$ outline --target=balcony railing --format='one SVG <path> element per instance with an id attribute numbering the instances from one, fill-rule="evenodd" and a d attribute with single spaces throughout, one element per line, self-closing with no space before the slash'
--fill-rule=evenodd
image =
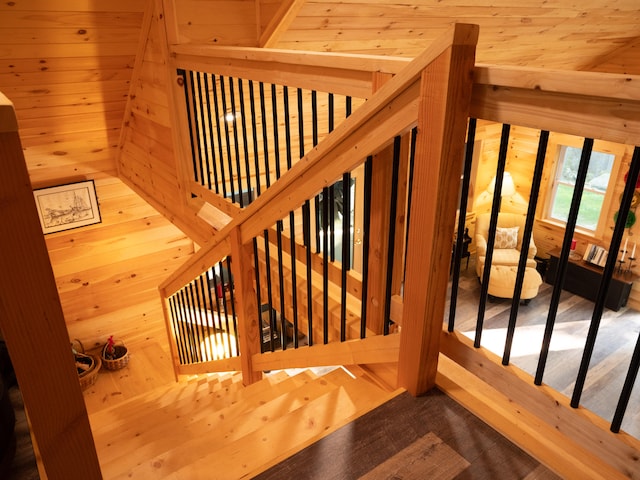
<path id="1" fill-rule="evenodd" d="M 320 57 L 312 57 L 304 68 L 296 63 L 300 55 L 239 49 L 213 49 L 183 46 L 174 48 L 176 69 L 195 90 L 185 89 L 184 136 L 192 176 L 183 179 L 192 195 L 230 214 L 230 219 L 213 240 L 161 286 L 172 336 L 192 339 L 202 333 L 181 334 L 184 321 L 215 329 L 216 311 L 210 281 L 217 263 L 230 258 L 235 326 L 231 329 L 239 342 L 222 361 L 185 355 L 173 346 L 177 374 L 242 368 L 246 383 L 259 378 L 261 370 L 331 364 L 398 362 L 399 384 L 418 395 L 435 385 L 440 352 L 488 383 L 501 383 L 503 374 L 497 361 L 489 367 L 483 364 L 490 356 L 481 345 L 493 240 L 490 239 L 478 308 L 475 345 L 442 329 L 454 231 L 460 232 L 455 245 L 461 245 L 470 173 L 473 164 L 476 120 L 501 124 L 502 140 L 495 160 L 498 179 L 504 171 L 511 125 L 538 129 L 541 140 L 536 164 L 532 171 L 525 236 L 532 233 L 545 154 L 545 139 L 550 131 L 630 145 L 640 145 L 640 95 L 636 80 L 624 76 L 475 67 L 471 90 L 474 28 L 458 25 L 448 43 L 439 42 L 414 61 L 385 60 L 386 75 L 361 69 L 357 74 L 348 68 L 356 58 L 342 57 L 333 64 Z M 302 121 L 298 136 L 299 160 L 294 162 L 289 119 L 284 124 L 285 150 L 280 149 L 281 132 L 273 134 L 274 143 L 252 150 L 265 117 L 248 116 L 250 124 L 232 127 L 238 138 L 208 124 L 211 110 L 206 106 L 213 83 L 224 84 L 223 76 L 234 79 L 229 85 L 268 82 L 287 99 L 284 87 L 322 91 L 367 100 L 326 131 L 323 139 L 303 147 L 307 122 Z M 534 393 L 513 393 L 518 401 L 531 406 L 541 418 L 562 432 L 567 427 L 582 453 L 598 456 L 600 472 L 632 471 L 637 466 L 632 456 L 639 446 L 622 432 L 616 439 L 606 436 L 593 421 L 563 413 L 561 419 L 531 403 L 533 398 L 550 401 L 540 388 L 557 302 L 552 302 L 540 358 L 541 371 L 530 383 Z M 503 364 L 509 365 L 510 340 L 516 328 L 524 271 L 522 258 L 517 273 Z M 629 360 L 629 374 L 610 428 L 617 431 L 638 367 L 638 351 Z M 611 267 L 606 266 L 583 362 L 587 367 Z M 625 219 L 640 164 L 637 148 L 619 209 Z M 461 249 L 455 251 L 448 331 L 455 330 L 457 289 Z M 561 262 L 566 263 L 577 209 L 575 204 L 563 237 Z M 356 237 L 351 211 L 363 212 L 363 237 Z M 609 248 L 615 252 L 623 235 L 618 221 Z M 359 268 L 354 270 L 352 257 L 359 241 L 364 250 Z M 572 407 L 577 407 L 586 370 L 580 372 Z M 339 190 L 343 199 L 341 216 L 330 210 Z M 273 155 L 279 168 L 271 178 L 266 161 Z M 363 195 L 351 205 L 353 178 L 357 192 L 362 184 Z M 495 227 L 499 204 L 494 200 L 491 224 Z M 281 71 L 271 75 L 267 62 L 274 62 Z M 240 194 L 259 190 L 245 202 Z M 343 245 L 339 250 L 331 241 L 339 238 Z M 197 78 L 218 78 L 206 84 Z M 562 471 L 560 454 L 554 466 Z M 621 87 L 610 95 L 612 83 Z M 313 80 L 310 72 L 323 73 Z M 231 202 L 241 202 L 242 211 Z M 253 155 L 257 162 L 245 162 Z"/>

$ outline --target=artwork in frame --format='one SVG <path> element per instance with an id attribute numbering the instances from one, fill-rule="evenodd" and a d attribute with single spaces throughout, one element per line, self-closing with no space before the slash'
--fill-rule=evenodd
<path id="1" fill-rule="evenodd" d="M 34 190 L 35 200 L 43 232 L 47 234 L 94 224 L 101 222 L 101 218 L 96 193 L 94 180 L 85 181 Z"/>

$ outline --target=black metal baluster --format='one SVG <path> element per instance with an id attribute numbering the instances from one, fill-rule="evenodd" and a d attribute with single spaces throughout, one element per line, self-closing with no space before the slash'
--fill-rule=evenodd
<path id="1" fill-rule="evenodd" d="M 197 177 L 197 166 L 195 146 L 195 138 L 193 132 L 192 117 L 191 112 L 190 101 L 189 99 L 191 96 L 189 92 L 189 83 L 187 79 L 186 71 L 182 69 L 178 69 L 176 73 L 182 77 L 183 88 L 185 97 L 185 104 L 188 128 L 189 128 L 189 134 L 191 150 L 192 160 L 192 164 L 194 179 L 198 178 Z"/>
<path id="2" fill-rule="evenodd" d="M 178 327 L 178 315 L 175 302 L 174 295 L 168 298 L 169 304 L 169 309 L 171 313 L 172 325 L 173 330 L 176 341 L 176 345 L 180 364 L 184 363 L 182 350 L 181 339 Z"/>
<path id="3" fill-rule="evenodd" d="M 323 200 L 329 203 L 329 220 L 327 224 L 328 228 L 330 242 L 329 249 L 331 262 L 335 262 L 335 183 L 328 188 L 328 198 L 323 197 Z M 328 132 L 332 132 L 334 128 L 335 116 L 335 108 L 334 95 L 330 92 L 328 95 Z"/>
<path id="4" fill-rule="evenodd" d="M 363 250 L 362 271 L 362 290 L 361 313 L 361 319 L 360 338 L 366 338 L 366 322 L 368 295 L 368 268 L 371 213 L 372 175 L 372 158 L 370 155 L 365 162 L 364 185 L 363 225 L 362 246 Z"/>
<path id="5" fill-rule="evenodd" d="M 307 312 L 308 334 L 308 345 L 313 346 L 313 308 L 312 304 L 313 298 L 312 282 L 311 233 L 311 226 L 310 203 L 306 202 L 303 206 L 303 231 L 304 243 L 306 250 L 306 275 L 307 297 Z"/>
<path id="6" fill-rule="evenodd" d="M 219 194 L 219 189 L 217 161 L 215 153 L 214 130 L 213 120 L 214 116 L 211 111 L 211 98 L 209 92 L 209 78 L 210 74 L 204 74 L 204 82 L 206 94 L 206 103 L 208 123 L 209 133 L 209 143 L 211 151 L 211 167 L 213 171 L 214 179 L 212 184 L 211 179 L 211 173 L 208 174 L 209 188 L 211 190 L 213 185 L 216 193 Z M 212 76 L 212 82 L 216 82 L 215 81 Z M 216 129 L 217 127 L 217 121 L 216 123 Z"/>
<path id="7" fill-rule="evenodd" d="M 231 352 L 231 347 L 229 337 L 231 331 L 230 327 L 229 312 L 230 306 L 232 312 L 231 323 L 234 323 L 234 310 L 231 281 L 230 275 L 231 275 L 230 269 L 226 269 L 226 283 L 225 280 L 225 268 L 223 263 L 221 260 L 218 264 L 218 268 L 220 272 L 222 288 L 222 302 L 224 310 L 224 325 L 225 335 L 224 333 L 225 342 L 229 352 Z M 227 284 L 230 291 L 230 298 L 231 306 L 228 305 L 226 293 Z"/>
<path id="8" fill-rule="evenodd" d="M 226 257 L 228 281 L 229 285 L 231 308 L 232 316 L 232 320 L 236 352 L 239 352 L 239 343 L 237 331 L 237 317 L 235 307 L 235 300 L 234 283 L 232 277 L 231 261 L 231 257 Z M 231 357 L 233 352 L 231 347 L 230 340 L 231 330 L 228 328 L 226 337 L 227 339 L 227 344 L 229 348 L 229 357 Z"/>
<path id="9" fill-rule="evenodd" d="M 229 174 L 229 189 L 232 201 L 235 197 L 234 174 L 231 150 L 231 146 L 229 128 L 229 121 L 227 117 L 229 112 L 227 104 L 224 77 L 220 75 L 220 88 L 223 116 L 222 122 L 224 126 L 224 130 L 226 146 L 226 157 Z"/>
<path id="10" fill-rule="evenodd" d="M 184 311 L 183 306 L 181 300 L 181 291 L 174 293 L 173 297 L 176 305 L 177 317 L 176 316 L 177 324 L 177 338 L 179 338 L 179 345 L 181 352 L 181 364 L 185 364 L 189 363 L 188 356 L 188 352 L 186 346 L 186 339 L 184 329 Z"/>
<path id="11" fill-rule="evenodd" d="M 238 139 L 238 131 L 236 110 L 235 97 L 235 91 L 233 78 L 229 76 L 228 80 L 229 86 L 230 104 L 229 108 L 232 115 L 232 127 L 234 143 L 235 161 L 237 180 L 238 191 L 237 196 L 232 198 L 233 203 L 238 203 L 240 207 L 244 207 L 242 195 L 242 177 L 240 155 L 240 145 Z M 244 135 L 244 139 L 246 142 L 246 135 Z"/>
<path id="12" fill-rule="evenodd" d="M 639 334 L 630 363 L 630 364 L 614 415 L 610 429 L 615 433 L 619 433 L 621 426 L 633 389 L 640 367 L 640 334 Z"/>
<path id="13" fill-rule="evenodd" d="M 269 150 L 268 135 L 267 131 L 266 114 L 266 109 L 264 87 L 264 85 L 261 81 L 259 84 L 260 102 L 262 121 L 263 146 L 265 178 L 266 187 L 268 188 L 270 185 L 270 177 L 269 156 L 268 154 Z"/>
<path id="14" fill-rule="evenodd" d="M 351 254 L 351 198 L 350 194 L 351 176 L 349 172 L 343 174 L 342 185 L 342 243 L 341 282 L 341 341 L 346 341 L 346 314 L 347 294 L 348 290 L 347 283 L 347 273 L 350 269 L 351 264 L 350 260 Z"/>
<path id="15" fill-rule="evenodd" d="M 575 384 L 571 402 L 571 407 L 578 408 L 583 390 L 598 332 L 606 298 L 617 261 L 617 255 L 612 254 L 607 257 L 599 288 L 582 358 Z M 610 252 L 618 252 L 624 232 L 631 203 L 634 195 L 638 177 L 640 173 L 640 147 L 635 147 L 621 202 L 610 246 Z"/>
<path id="16" fill-rule="evenodd" d="M 593 139 L 585 139 L 580 162 L 575 183 L 571 205 L 566 225 L 564 238 L 559 261 L 547 319 L 538 364 L 534 381 L 535 385 L 541 385 L 548 356 L 552 335 L 565 276 L 572 241 L 580 206 L 593 145 Z"/>
<path id="17" fill-rule="evenodd" d="M 220 331 L 224 330 L 222 320 L 221 299 L 224 294 L 224 289 L 222 284 L 218 284 L 217 276 L 215 266 L 211 268 L 211 272 L 212 278 L 215 294 L 216 312 L 216 316 L 213 318 L 218 318 L 215 322 L 216 329 L 220 330 Z"/>
<path id="18" fill-rule="evenodd" d="M 200 300 L 199 299 L 200 307 L 199 309 L 201 318 L 200 331 L 202 339 L 200 345 L 200 350 L 204 360 L 211 360 L 210 355 L 210 344 L 211 340 L 210 336 L 211 334 L 208 315 L 207 296 L 204 287 L 204 280 L 203 276 L 207 274 L 201 274 L 198 279 L 198 283 L 196 285 L 197 292 L 199 292 Z"/>
<path id="19" fill-rule="evenodd" d="M 253 82 L 249 79 L 250 103 L 251 121 L 253 142 L 255 174 L 256 182 L 256 195 L 260 197 L 261 191 L 260 173 L 259 154 L 258 144 L 257 121 L 255 107 L 255 97 L 254 93 Z"/>
<path id="20" fill-rule="evenodd" d="M 387 268 L 385 294 L 384 319 L 383 334 L 388 336 L 389 332 L 391 299 L 392 288 L 394 261 L 393 263 L 395 244 L 395 235 L 397 207 L 398 183 L 400 159 L 401 136 L 394 137 L 393 162 L 391 184 L 390 213 L 388 235 Z"/>
<path id="21" fill-rule="evenodd" d="M 323 240 L 323 321 L 323 338 L 324 344 L 328 343 L 329 324 L 328 293 L 328 264 L 329 258 L 328 254 L 329 246 L 329 228 L 328 230 L 329 216 L 328 193 L 329 188 L 325 187 L 323 191 L 322 218 Z"/>
<path id="22" fill-rule="evenodd" d="M 193 334 L 193 347 L 196 361 L 201 361 L 200 351 L 199 347 L 201 343 L 200 336 L 200 331 L 199 327 L 200 319 L 199 302 L 197 296 L 197 291 L 194 291 L 194 280 L 189 285 L 188 293 L 189 303 L 190 301 L 192 319 L 191 326 Z"/>
<path id="23" fill-rule="evenodd" d="M 269 309 L 269 348 L 272 353 L 275 349 L 273 338 L 276 327 L 276 320 L 275 311 L 273 307 L 273 296 L 271 276 L 270 256 L 269 241 L 269 233 L 266 228 L 264 231 L 265 256 L 267 291 L 267 301 Z"/>
<path id="24" fill-rule="evenodd" d="M 314 89 L 312 92 L 311 108 L 312 106 L 312 143 L 314 148 L 318 143 L 318 116 L 317 93 Z M 320 253 L 321 249 L 320 232 L 320 195 L 316 195 L 314 200 L 315 214 L 314 216 L 315 238 L 316 253 Z M 322 199 L 326 202 L 326 197 Z"/>
<path id="25" fill-rule="evenodd" d="M 411 216 L 411 204 L 413 181 L 414 164 L 416 147 L 417 129 L 415 126 L 411 132 L 409 167 L 407 191 L 408 204 L 407 207 L 407 216 L 405 230 L 405 252 L 408 248 L 408 235 Z M 403 284 L 406 274 L 406 256 L 405 254 L 403 269 Z"/>
<path id="26" fill-rule="evenodd" d="M 189 71 L 190 88 L 193 111 L 193 116 L 190 123 L 192 123 L 195 130 L 195 135 L 192 140 L 194 156 L 193 157 L 194 177 L 194 181 L 199 182 L 201 178 L 200 172 L 201 168 L 201 154 L 200 141 L 201 135 L 199 126 L 200 126 L 197 113 L 198 111 L 198 104 L 196 96 L 196 82 L 193 71 Z"/>
<path id="27" fill-rule="evenodd" d="M 467 140 L 466 144 L 461 193 L 461 199 L 459 209 L 456 241 L 455 246 L 453 273 L 451 291 L 450 305 L 448 327 L 448 332 L 453 332 L 455 324 L 455 316 L 457 304 L 457 298 L 459 283 L 464 233 L 468 199 L 468 195 L 473 155 L 476 128 L 477 122 L 475 118 L 470 118 L 468 124 Z"/>
<path id="28" fill-rule="evenodd" d="M 251 176 L 250 167 L 248 141 L 247 136 L 246 114 L 244 92 L 244 88 L 242 79 L 238 79 L 238 85 L 242 131 L 246 175 L 247 191 L 247 203 L 251 203 L 253 199 Z M 244 200 L 241 194 L 241 207 L 247 206 L 243 204 Z"/>
<path id="29" fill-rule="evenodd" d="M 260 270 L 259 255 L 257 238 L 253 238 L 254 261 L 254 265 L 256 288 L 256 303 L 258 311 L 258 320 L 261 342 L 261 346 L 263 341 L 262 328 L 263 330 L 262 313 L 261 286 L 260 274 Z M 240 350 L 237 351 L 241 354 Z"/>
<path id="30" fill-rule="evenodd" d="M 206 285 L 206 294 L 208 299 L 209 305 L 208 311 L 210 312 L 211 322 L 207 319 L 207 330 L 209 337 L 209 346 L 212 351 L 213 359 L 217 358 L 216 357 L 217 351 L 215 350 L 217 346 L 216 317 L 214 311 L 214 302 L 213 297 L 211 291 L 211 285 L 209 281 L 209 270 L 207 273 L 203 274 Z M 214 292 L 215 295 L 215 289 Z"/>
<path id="31" fill-rule="evenodd" d="M 496 172 L 494 193 L 490 221 L 482 280 L 479 306 L 476 327 L 474 345 L 478 349 L 480 346 L 485 312 L 488 293 L 488 288 L 493 251 L 495 240 L 498 215 L 500 208 L 503 177 L 505 169 L 509 138 L 510 128 L 509 124 L 503 124 Z"/>
<path id="32" fill-rule="evenodd" d="M 506 337 L 505 346 L 502 362 L 504 366 L 509 364 L 511 351 L 516 324 L 518 310 L 525 273 L 528 254 L 532 236 L 536 210 L 547 148 L 549 136 L 549 131 L 541 131 L 533 177 L 526 220 L 524 228 L 522 244 L 513 297 Z"/>
<path id="33" fill-rule="evenodd" d="M 220 173 L 220 178 L 222 189 L 222 193 L 225 198 L 227 195 L 226 180 L 224 156 L 221 126 L 220 124 L 225 122 L 224 117 L 224 110 L 221 116 L 219 105 L 220 101 L 218 96 L 216 76 L 212 76 L 212 90 L 214 102 L 214 108 L 216 119 L 216 129 L 218 145 L 218 151 L 219 153 L 218 158 Z M 222 77 L 219 77 L 220 84 L 222 85 L 223 81 Z M 217 191 L 219 194 L 219 189 Z"/>
<path id="34" fill-rule="evenodd" d="M 198 136 L 198 150 L 201 154 L 198 156 L 199 172 L 199 182 L 202 186 L 206 186 L 205 175 L 205 169 L 204 167 L 205 161 L 208 165 L 208 155 L 206 145 L 206 140 L 205 130 L 206 118 L 202 93 L 202 75 L 200 72 L 196 72 L 197 80 L 197 87 L 198 93 L 197 97 L 199 106 L 200 117 L 196 124 L 199 131 Z M 194 95 L 194 102 L 196 98 L 196 95 Z M 205 145 L 202 145 L 203 140 Z"/>
<path id="35" fill-rule="evenodd" d="M 196 326 L 198 346 L 199 346 L 198 351 L 200 361 L 206 360 L 206 339 L 207 339 L 205 331 L 206 315 L 206 307 L 204 304 L 204 298 L 201 294 L 199 286 L 199 278 L 197 278 L 192 281 L 193 289 L 194 301 L 196 305 L 195 309 L 197 320 Z M 205 350 L 203 350 L 203 345 L 205 345 Z"/>
<path id="36" fill-rule="evenodd" d="M 194 363 L 195 361 L 194 356 L 193 358 L 192 340 L 191 328 L 190 327 L 191 316 L 189 312 L 189 306 L 188 302 L 185 297 L 185 292 L 186 286 L 180 292 L 181 301 L 183 309 L 183 314 L 184 316 L 182 326 L 183 324 L 183 331 L 185 344 L 187 355 L 186 355 L 188 363 Z"/>

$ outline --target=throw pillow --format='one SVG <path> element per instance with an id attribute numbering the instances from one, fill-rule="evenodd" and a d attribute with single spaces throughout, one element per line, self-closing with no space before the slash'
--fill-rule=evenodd
<path id="1" fill-rule="evenodd" d="M 502 227 L 497 227 L 496 234 L 495 243 L 494 248 L 505 249 L 513 249 L 517 247 L 518 239 L 518 235 L 519 227 L 517 226 L 515 227 L 506 228 Z"/>

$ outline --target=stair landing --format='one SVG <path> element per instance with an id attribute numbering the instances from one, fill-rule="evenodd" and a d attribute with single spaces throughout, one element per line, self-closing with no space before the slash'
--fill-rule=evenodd
<path id="1" fill-rule="evenodd" d="M 372 382 L 364 372 L 355 370 L 355 375 L 343 368 L 337 368 L 320 375 L 310 370 L 273 372 L 257 383 L 244 387 L 239 373 L 217 374 L 161 385 L 144 393 L 128 396 L 123 393 L 118 402 L 110 405 L 88 402 L 91 425 L 104 479 L 221 479 L 250 478 L 283 460 L 392 398 L 399 393 Z M 134 358 L 119 375 L 126 375 L 126 369 L 135 368 Z M 106 381 L 103 386 L 112 387 Z M 94 396 L 102 398 L 94 391 Z"/>

